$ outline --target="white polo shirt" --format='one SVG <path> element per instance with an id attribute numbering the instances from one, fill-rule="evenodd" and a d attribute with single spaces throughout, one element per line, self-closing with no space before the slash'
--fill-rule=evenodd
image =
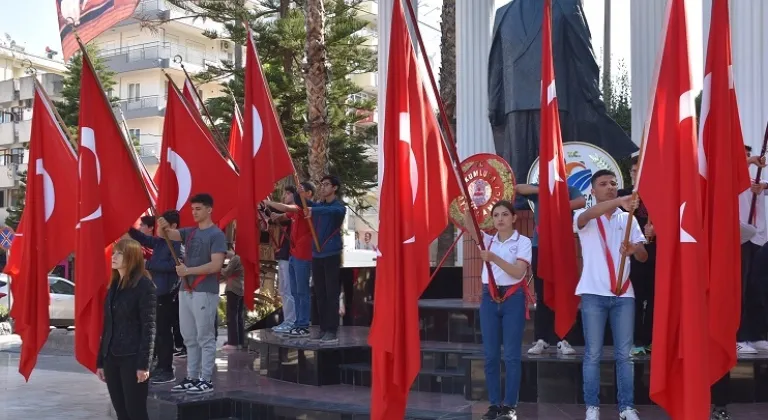
<path id="1" fill-rule="evenodd" d="M 747 240 L 742 240 L 742 244 L 750 241 L 756 245 L 761 246 L 768 242 L 768 227 L 766 223 L 766 195 L 768 195 L 768 190 L 764 190 L 763 192 L 757 195 L 755 215 L 755 233 Z M 749 188 L 739 195 L 739 203 L 740 223 L 750 225 L 749 216 L 753 194 Z M 754 175 L 751 175 L 751 178 L 754 182 Z M 765 181 L 761 181 L 761 184 L 765 184 Z"/>
<path id="2" fill-rule="evenodd" d="M 512 236 L 503 242 L 499 241 L 498 234 L 492 236 L 483 232 L 483 238 L 486 249 L 494 253 L 504 260 L 510 263 L 515 263 L 519 260 L 523 260 L 530 265 L 532 258 L 532 244 L 529 238 L 521 235 L 516 230 Z M 513 277 L 504 271 L 502 268 L 491 262 L 494 279 L 497 286 L 511 286 L 518 283 L 523 279 Z M 481 279 L 483 284 L 488 284 L 488 277 L 486 264 L 483 262 Z"/>
<path id="3" fill-rule="evenodd" d="M 578 217 L 585 209 L 574 213 L 574 230 L 578 233 L 582 251 L 583 267 L 581 275 L 576 291 L 576 295 L 589 294 L 603 296 L 615 296 L 611 289 L 610 274 L 598 226 L 597 219 L 590 220 L 582 229 L 578 229 Z M 621 259 L 620 254 L 620 248 L 624 238 L 628 213 L 617 208 L 608 220 L 604 215 L 600 215 L 606 235 L 606 242 L 614 263 L 614 269 L 617 277 Z M 644 243 L 646 239 L 641 230 L 637 221 L 633 216 L 630 234 L 630 244 Z M 622 282 L 625 282 L 630 275 L 630 264 L 629 257 L 626 257 Z M 627 291 L 622 297 L 635 297 L 633 287 L 631 284 Z"/>

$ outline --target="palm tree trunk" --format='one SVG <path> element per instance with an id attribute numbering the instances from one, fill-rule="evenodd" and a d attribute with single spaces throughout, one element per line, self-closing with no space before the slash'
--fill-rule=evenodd
<path id="1" fill-rule="evenodd" d="M 316 182 L 328 173 L 328 141 L 330 132 L 327 117 L 327 70 L 326 66 L 327 56 L 324 37 L 324 7 L 323 0 L 306 0 L 304 8 L 307 37 L 306 42 L 306 62 L 303 67 L 307 92 L 308 110 L 309 152 L 309 174 L 311 179 Z"/>
<path id="2" fill-rule="evenodd" d="M 443 0 L 441 20 L 441 56 L 440 79 L 440 94 L 444 102 L 446 113 L 451 125 L 450 129 L 455 133 L 456 85 L 456 38 L 455 0 Z M 438 262 L 446 253 L 451 246 L 455 238 L 455 227 L 450 223 L 437 239 L 437 254 Z M 447 256 L 444 266 L 454 266 L 456 261 L 455 247 Z"/>

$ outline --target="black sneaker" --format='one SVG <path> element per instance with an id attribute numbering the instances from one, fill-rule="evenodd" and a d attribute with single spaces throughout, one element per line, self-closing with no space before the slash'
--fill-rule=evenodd
<path id="1" fill-rule="evenodd" d="M 174 357 L 179 358 L 185 358 L 187 357 L 187 353 L 186 348 L 182 348 L 182 349 L 177 351 L 174 353 Z"/>
<path id="2" fill-rule="evenodd" d="M 516 411 L 516 410 L 510 407 L 506 406 L 502 406 L 499 415 L 497 416 L 497 420 L 517 420 Z"/>
<path id="3" fill-rule="evenodd" d="M 308 329 L 303 327 L 293 327 L 287 334 L 288 336 L 298 338 L 302 338 L 310 336 L 310 333 Z"/>
<path id="4" fill-rule="evenodd" d="M 334 332 L 326 332 L 320 339 L 321 344 L 335 344 L 339 342 L 339 340 L 336 333 Z"/>
<path id="5" fill-rule="evenodd" d="M 501 408 L 499 406 L 493 405 L 491 406 L 490 406 L 488 410 L 481 418 L 481 420 L 494 420 L 498 419 L 502 412 Z"/>
<path id="6" fill-rule="evenodd" d="M 186 378 L 173 387 L 171 389 L 172 392 L 186 392 L 190 389 L 197 386 L 199 380 L 194 379 L 190 378 Z"/>
<path id="7" fill-rule="evenodd" d="M 319 330 L 314 330 L 311 332 L 310 339 L 311 340 L 316 341 L 320 341 L 325 335 L 325 331 Z"/>
<path id="8" fill-rule="evenodd" d="M 729 414 L 726 409 L 720 408 L 715 408 L 712 413 L 710 419 L 713 420 L 731 420 L 731 418 Z"/>
<path id="9" fill-rule="evenodd" d="M 164 384 L 174 382 L 176 379 L 174 372 L 171 370 L 156 370 L 155 374 L 151 376 L 150 380 L 152 384 Z"/>
<path id="10" fill-rule="evenodd" d="M 212 382 L 204 380 L 199 380 L 195 386 L 187 390 L 187 393 L 191 395 L 198 395 L 213 392 L 214 388 Z"/>

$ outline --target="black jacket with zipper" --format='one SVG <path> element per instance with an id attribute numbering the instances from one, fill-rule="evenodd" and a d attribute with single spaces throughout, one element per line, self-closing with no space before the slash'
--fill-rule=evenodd
<path id="1" fill-rule="evenodd" d="M 142 277 L 135 286 L 119 289 L 117 283 L 110 286 L 104 305 L 104 323 L 97 363 L 97 368 L 103 368 L 104 360 L 109 356 L 136 356 L 137 360 L 136 370 L 149 370 L 150 363 L 154 346 L 156 330 L 156 285 L 148 278 Z"/>

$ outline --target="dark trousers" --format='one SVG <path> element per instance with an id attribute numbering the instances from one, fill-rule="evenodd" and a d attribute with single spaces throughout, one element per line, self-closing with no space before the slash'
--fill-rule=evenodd
<path id="1" fill-rule="evenodd" d="M 538 258 L 538 247 L 532 247 L 532 264 L 534 276 L 534 287 L 536 295 L 536 309 L 534 317 L 534 340 L 543 340 L 551 345 L 557 344 L 561 339 L 556 335 L 554 327 L 555 321 L 555 312 L 544 303 L 545 296 L 544 283 L 542 279 L 537 276 Z M 569 341 L 572 334 L 573 329 L 562 339 Z"/>
<path id="2" fill-rule="evenodd" d="M 722 378 L 712 385 L 711 390 L 711 400 L 713 405 L 717 408 L 725 408 L 730 402 L 730 372 L 728 372 Z"/>
<path id="3" fill-rule="evenodd" d="M 655 278 L 655 267 L 656 245 L 654 241 L 645 245 L 649 255 L 648 260 L 643 263 L 639 262 L 632 257 L 630 260 L 630 277 L 635 295 L 635 323 L 634 344 L 640 346 L 646 346 L 651 345 L 652 339 L 653 316 L 654 310 Z"/>
<path id="4" fill-rule="evenodd" d="M 312 274 L 321 331 L 337 333 L 339 324 L 339 312 L 340 278 L 341 254 L 320 258 L 313 258 L 312 265 Z"/>
<path id="5" fill-rule="evenodd" d="M 227 325 L 228 339 L 227 344 L 236 346 L 240 346 L 244 345 L 244 298 L 230 291 L 226 291 L 226 309 Z"/>
<path id="6" fill-rule="evenodd" d="M 173 321 L 173 339 L 175 349 L 180 349 L 185 348 L 183 338 L 181 334 L 179 320 L 179 310 L 178 291 L 172 295 L 173 297 L 172 301 Z"/>
<path id="7" fill-rule="evenodd" d="M 156 369 L 172 371 L 173 367 L 174 339 L 173 327 L 174 321 L 178 316 L 178 310 L 176 306 L 173 302 L 173 295 L 166 295 L 158 296 L 157 300 L 156 321 L 156 336 L 155 353 L 157 357 L 157 364 Z"/>
<path id="8" fill-rule="evenodd" d="M 104 372 L 107 386 L 111 401 L 115 410 L 118 420 L 148 420 L 147 404 L 148 390 L 149 383 L 146 381 L 142 383 L 137 383 L 136 356 L 118 356 L 108 355 L 104 364 Z"/>
<path id="9" fill-rule="evenodd" d="M 737 341 L 742 342 L 748 342 L 759 341 L 765 339 L 764 333 L 763 320 L 765 318 L 762 300 L 761 292 L 751 279 L 751 271 L 754 261 L 755 253 L 761 248 L 752 242 L 748 242 L 741 245 L 742 295 L 742 307 L 740 327 L 737 333 Z"/>

